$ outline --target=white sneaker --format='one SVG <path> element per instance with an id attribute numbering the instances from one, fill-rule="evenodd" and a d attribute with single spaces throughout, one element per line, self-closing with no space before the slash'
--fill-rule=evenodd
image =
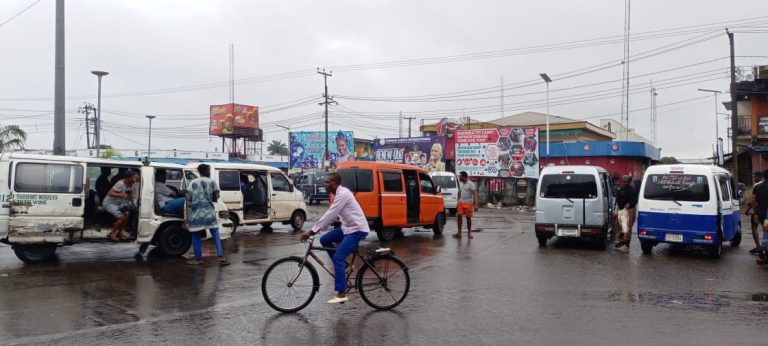
<path id="1" fill-rule="evenodd" d="M 329 304 L 335 304 L 344 303 L 348 301 L 349 300 L 348 296 L 342 297 L 336 297 L 336 296 L 328 301 L 326 302 Z"/>

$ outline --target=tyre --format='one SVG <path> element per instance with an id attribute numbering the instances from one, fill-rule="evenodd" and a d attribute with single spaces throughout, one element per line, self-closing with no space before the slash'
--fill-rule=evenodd
<path id="1" fill-rule="evenodd" d="M 453 217 L 456 216 L 457 210 L 457 208 L 449 208 L 448 211 L 449 211 L 449 215 Z"/>
<path id="2" fill-rule="evenodd" d="M 392 256 L 380 256 L 372 259 L 358 271 L 356 282 L 356 286 L 363 300 L 372 307 L 380 310 L 384 310 L 393 308 L 400 304 L 408 294 L 410 286 L 410 278 L 407 266 L 400 260 Z"/>
<path id="3" fill-rule="evenodd" d="M 537 240 L 538 240 L 539 247 L 545 247 L 547 246 L 547 242 L 548 238 L 545 236 L 537 236 Z"/>
<path id="4" fill-rule="evenodd" d="M 177 257 L 186 253 L 189 249 L 191 245 L 191 234 L 189 231 L 178 225 L 172 225 L 160 231 L 158 237 L 158 241 L 157 241 L 159 249 L 166 255 L 172 257 Z"/>
<path id="5" fill-rule="evenodd" d="M 608 231 L 607 230 L 603 230 L 603 232 L 600 237 L 596 238 L 594 241 L 596 246 L 601 250 L 607 250 L 610 243 L 610 236 Z"/>
<path id="6" fill-rule="evenodd" d="M 394 239 L 397 235 L 397 229 L 395 228 L 387 228 L 379 227 L 381 228 L 377 228 L 376 232 L 378 237 L 380 241 L 390 241 Z"/>
<path id="7" fill-rule="evenodd" d="M 730 242 L 730 246 L 732 247 L 736 247 L 740 246 L 741 240 L 742 240 L 741 227 L 738 227 L 738 229 L 734 236 L 733 237 Z"/>
<path id="8" fill-rule="evenodd" d="M 709 250 L 709 254 L 711 258 L 715 259 L 719 259 L 721 257 L 722 253 L 723 243 L 722 234 L 723 233 L 719 232 L 716 236 L 715 243 Z"/>
<path id="9" fill-rule="evenodd" d="M 306 219 L 305 213 L 301 210 L 297 210 L 293 212 L 293 213 L 290 220 L 290 223 L 293 229 L 299 232 L 302 228 Z"/>
<path id="10" fill-rule="evenodd" d="M 263 275 L 261 287 L 263 297 L 269 306 L 278 311 L 286 313 L 291 313 L 299 311 L 305 307 L 311 302 L 319 287 L 319 280 L 317 272 L 310 262 L 302 264 L 302 258 L 292 256 L 278 260 L 271 265 Z"/>
<path id="11" fill-rule="evenodd" d="M 23 245 L 13 245 L 13 250 L 16 256 L 25 263 L 42 263 L 52 261 L 55 257 L 55 253 L 57 248 L 57 244 L 27 244 Z"/>
<path id="12" fill-rule="evenodd" d="M 445 217 L 443 213 L 438 213 L 435 217 L 435 219 L 432 228 L 433 231 L 435 236 L 441 236 L 444 228 L 445 222 Z"/>
<path id="13" fill-rule="evenodd" d="M 652 242 L 648 241 L 640 241 L 641 247 L 643 254 L 651 254 L 653 249 L 654 245 Z"/>
<path id="14" fill-rule="evenodd" d="M 237 216 L 234 214 L 230 213 L 229 215 L 229 219 L 232 223 L 232 230 L 231 234 L 233 234 L 236 232 L 239 225 Z"/>

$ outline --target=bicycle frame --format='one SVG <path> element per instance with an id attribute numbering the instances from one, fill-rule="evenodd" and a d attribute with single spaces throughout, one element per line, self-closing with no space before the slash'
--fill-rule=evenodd
<path id="1" fill-rule="evenodd" d="M 333 247 L 314 246 L 314 236 L 312 236 L 306 241 L 307 245 L 307 250 L 303 258 L 301 267 L 294 278 L 291 280 L 290 285 L 293 285 L 300 275 L 303 270 L 304 266 L 308 261 L 309 257 L 313 258 L 331 277 L 335 278 L 335 274 L 328 267 L 323 260 L 319 258 L 315 251 L 333 251 L 337 249 Z M 352 259 L 349 264 L 350 266 L 354 265 L 356 258 L 360 258 L 364 265 L 368 266 L 374 274 L 379 280 L 383 279 L 375 269 L 360 252 L 358 246 L 352 254 Z M 357 287 L 354 285 L 347 284 L 347 293 L 353 293 L 352 290 Z M 350 272 L 346 279 L 348 282 L 351 278 L 352 273 Z M 391 251 L 380 255 L 387 256 L 391 255 Z"/>

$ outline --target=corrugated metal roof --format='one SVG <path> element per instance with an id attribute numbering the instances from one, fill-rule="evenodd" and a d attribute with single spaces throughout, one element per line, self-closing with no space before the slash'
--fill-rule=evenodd
<path id="1" fill-rule="evenodd" d="M 546 124 L 547 115 L 543 113 L 533 112 L 525 112 L 494 120 L 488 121 L 488 122 L 499 126 L 510 127 L 523 127 Z M 571 119 L 550 114 L 549 116 L 550 124 L 556 124 L 580 122 L 585 120 L 581 120 Z"/>

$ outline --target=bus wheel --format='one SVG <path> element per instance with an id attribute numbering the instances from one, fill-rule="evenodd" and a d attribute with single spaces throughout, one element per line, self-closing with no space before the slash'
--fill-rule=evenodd
<path id="1" fill-rule="evenodd" d="M 306 219 L 304 212 L 300 210 L 297 210 L 293 212 L 293 213 L 290 220 L 290 223 L 292 227 L 295 231 L 300 231 L 302 228 Z"/>
<path id="2" fill-rule="evenodd" d="M 537 240 L 538 240 L 539 247 L 546 247 L 547 245 L 548 238 L 545 236 L 537 236 Z"/>
<path id="3" fill-rule="evenodd" d="M 158 237 L 158 246 L 165 255 L 172 257 L 177 257 L 183 255 L 189 250 L 192 241 L 190 232 L 178 225 L 172 225 L 162 230 Z"/>
<path id="4" fill-rule="evenodd" d="M 643 254 L 650 254 L 652 253 L 652 249 L 654 246 L 654 244 L 652 242 L 648 241 L 640 241 L 641 247 Z"/>
<path id="5" fill-rule="evenodd" d="M 395 228 L 391 228 L 377 227 L 376 232 L 378 237 L 380 241 L 390 241 L 394 239 L 396 237 L 397 233 L 397 229 Z"/>
<path id="6" fill-rule="evenodd" d="M 715 243 L 710 249 L 710 257 L 714 259 L 718 259 L 720 258 L 722 254 L 723 240 L 722 233 L 718 231 L 716 238 Z"/>
<path id="7" fill-rule="evenodd" d="M 56 244 L 27 244 L 25 245 L 15 245 L 12 247 L 16 256 L 25 263 L 42 263 L 52 261 L 55 257 L 55 253 L 57 248 Z"/>
<path id="8" fill-rule="evenodd" d="M 434 223 L 432 229 L 434 233 L 435 236 L 439 237 L 442 235 L 445 223 L 445 218 L 444 213 L 438 213 L 434 219 Z"/>

